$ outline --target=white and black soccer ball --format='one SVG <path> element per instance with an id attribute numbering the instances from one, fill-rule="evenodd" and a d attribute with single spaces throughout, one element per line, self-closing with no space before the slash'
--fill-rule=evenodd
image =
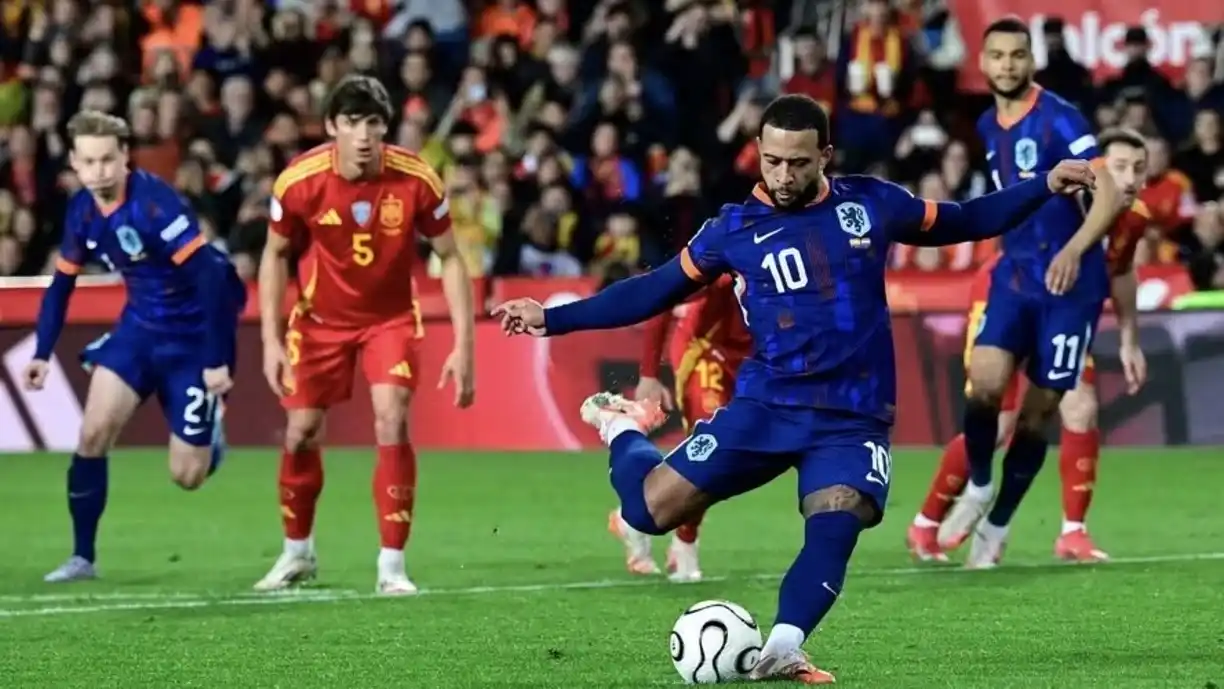
<path id="1" fill-rule="evenodd" d="M 743 607 L 727 601 L 711 600 L 697 603 L 682 613 L 676 622 L 670 636 L 670 651 L 676 669 L 686 684 L 711 684 L 745 679 L 759 659 L 763 642 L 761 631 L 754 619 Z"/>

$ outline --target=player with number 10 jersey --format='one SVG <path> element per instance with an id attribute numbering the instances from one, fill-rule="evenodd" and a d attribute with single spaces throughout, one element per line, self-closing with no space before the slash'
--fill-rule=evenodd
<path id="1" fill-rule="evenodd" d="M 960 205 L 917 199 L 896 185 L 871 177 L 826 178 L 824 171 L 832 156 L 827 114 L 812 98 L 792 95 L 777 99 L 763 112 L 759 143 L 763 182 L 744 203 L 728 205 L 699 231 L 677 258 L 646 274 L 617 283 L 586 299 L 546 309 L 530 299 L 513 300 L 494 309 L 507 332 L 547 336 L 623 326 L 654 316 L 724 275 L 734 275 L 754 350 L 738 371 L 734 398 L 707 421 L 696 423 L 691 435 L 664 459 L 646 436 L 663 418 L 658 406 L 600 392 L 583 403 L 582 415 L 610 446 L 610 478 L 621 500 L 621 516 L 638 531 L 661 536 L 714 503 L 758 488 L 794 468 L 798 475 L 798 504 L 805 521 L 803 547 L 781 584 L 778 616 L 751 677 L 792 679 L 809 684 L 831 684 L 832 675 L 811 665 L 800 648 L 840 594 L 849 561 L 862 531 L 877 524 L 884 514 L 891 477 L 889 438 L 897 401 L 893 341 L 884 279 L 889 246 L 895 242 L 934 247 L 1002 235 L 1059 192 L 1081 188 L 1093 180 L 1088 164 L 1068 162 L 1034 180 Z"/>

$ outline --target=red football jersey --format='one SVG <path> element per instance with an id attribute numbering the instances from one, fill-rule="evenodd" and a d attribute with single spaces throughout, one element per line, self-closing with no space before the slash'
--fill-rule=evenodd
<path id="1" fill-rule="evenodd" d="M 300 292 L 299 313 L 337 327 L 363 327 L 418 316 L 411 280 L 416 254 L 415 233 L 431 238 L 450 230 L 451 223 L 442 180 L 426 163 L 408 150 L 386 144 L 381 148 L 381 174 L 375 179 L 349 181 L 338 174 L 335 146 L 329 143 L 300 155 L 289 164 L 274 183 L 269 230 L 290 239 L 300 255 L 298 281 Z"/>
<path id="2" fill-rule="evenodd" d="M 744 321 L 744 316 L 735 291 L 735 282 L 728 276 L 724 276 L 713 284 L 704 289 L 690 302 L 683 306 L 683 313 L 678 323 L 674 337 L 686 340 L 704 339 L 725 353 L 746 356 L 751 351 L 752 341 Z"/>
<path id="3" fill-rule="evenodd" d="M 1106 237 L 1106 257 L 1110 276 L 1118 276 L 1129 272 L 1133 266 L 1135 254 L 1139 243 L 1143 238 L 1152 219 L 1150 211 L 1143 201 L 1136 199 L 1131 206 L 1120 215 Z"/>

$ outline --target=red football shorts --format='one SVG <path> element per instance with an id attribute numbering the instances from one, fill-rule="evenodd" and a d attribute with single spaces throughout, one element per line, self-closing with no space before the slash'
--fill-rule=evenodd
<path id="1" fill-rule="evenodd" d="M 735 376 L 743 359 L 741 355 L 728 353 L 707 340 L 702 339 L 680 340 L 671 352 L 671 361 L 675 377 L 675 398 L 687 431 L 698 421 L 707 419 L 719 408 L 727 405 L 732 397 L 735 385 Z"/>
<path id="2" fill-rule="evenodd" d="M 418 379 L 417 352 L 419 330 L 414 318 L 399 320 L 377 325 L 357 328 L 341 328 L 328 326 L 306 316 L 292 320 L 286 336 L 286 346 L 289 368 L 284 382 L 287 393 L 281 404 L 288 409 L 326 409 L 350 398 L 358 365 L 368 383 L 399 386 L 414 390 Z"/>
<path id="3" fill-rule="evenodd" d="M 968 371 L 971 354 L 977 335 L 980 330 L 986 307 L 986 301 L 982 299 L 973 301 L 968 315 L 965 345 L 963 359 L 965 370 Z M 1018 367 L 1007 386 L 1001 402 L 1000 411 L 1005 412 L 1012 412 L 1018 409 L 1022 391 L 1023 376 Z M 1093 359 L 1090 355 L 1086 357 L 1080 380 L 1078 385 L 1095 385 L 1095 370 Z M 971 392 L 971 383 L 966 376 L 965 391 L 967 397 Z"/>

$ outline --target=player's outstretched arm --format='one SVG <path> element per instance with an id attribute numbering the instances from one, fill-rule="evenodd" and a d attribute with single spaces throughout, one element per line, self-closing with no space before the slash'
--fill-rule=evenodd
<path id="1" fill-rule="evenodd" d="M 896 208 L 891 229 L 893 241 L 918 246 L 945 246 L 997 237 L 1016 227 L 1056 194 L 1092 186 L 1095 177 L 1086 161 L 1064 161 L 1049 173 L 962 203 L 933 201 L 916 198 L 894 184 L 885 201 Z"/>
<path id="2" fill-rule="evenodd" d="M 682 264 L 683 254 L 646 273 L 617 282 L 587 298 L 544 310 L 545 332 L 550 337 L 576 331 L 610 329 L 640 323 L 677 305 L 699 290 L 704 285 L 690 277 Z"/>

